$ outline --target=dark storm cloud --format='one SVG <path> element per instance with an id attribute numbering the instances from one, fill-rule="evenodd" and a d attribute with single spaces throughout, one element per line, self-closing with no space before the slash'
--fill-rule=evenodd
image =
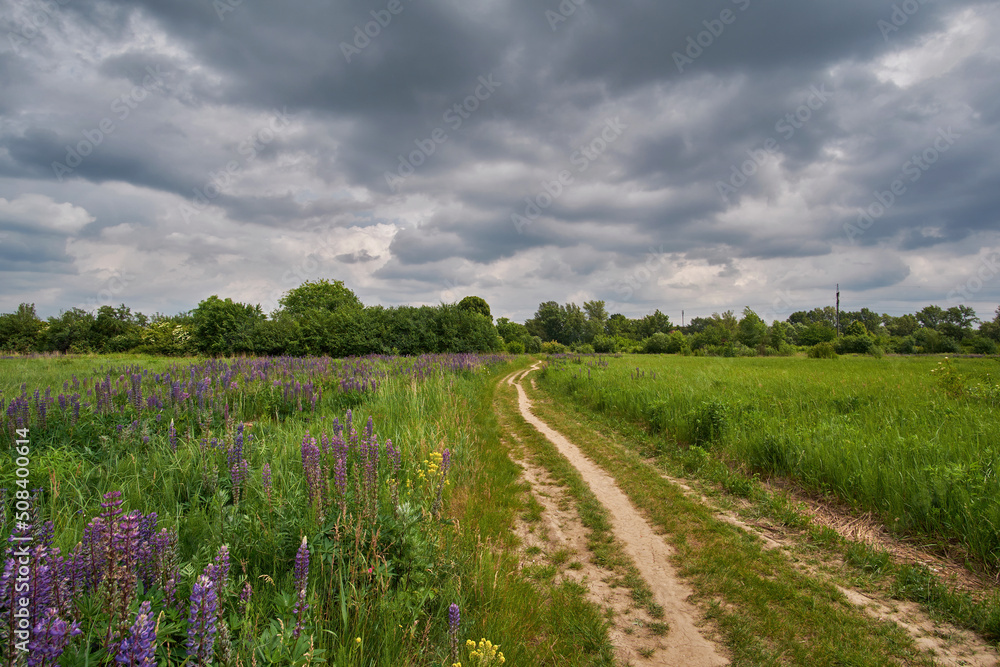
<path id="1" fill-rule="evenodd" d="M 191 266 L 209 266 L 219 289 L 256 280 L 244 262 L 230 266 L 218 259 L 248 240 L 263 262 L 271 241 L 281 235 L 280 261 L 297 267 L 313 249 L 309 234 L 351 244 L 328 253 L 369 294 L 389 294 L 394 284 L 419 301 L 434 302 L 447 283 L 504 294 L 504 272 L 531 276 L 532 296 L 547 289 L 560 300 L 575 292 L 604 292 L 656 248 L 681 272 L 702 261 L 732 286 L 750 271 L 800 258 L 850 257 L 856 249 L 884 253 L 882 272 L 865 271 L 856 289 L 876 289 L 904 281 L 910 272 L 896 255 L 953 246 L 985 234 L 997 243 L 1000 100 L 996 49 L 961 53 L 962 43 L 1000 29 L 1000 16 L 991 3 L 718 0 L 681 4 L 590 0 L 562 18 L 556 1 L 475 2 L 399 0 L 398 12 L 387 13 L 388 1 L 362 4 L 333 0 L 257 3 L 72 0 L 17 50 L 0 50 L 0 134 L 0 198 L 35 192 L 86 208 L 96 220 L 74 232 L 119 257 L 121 243 L 146 251 L 159 245 L 175 250 Z M 884 194 L 949 127 L 959 137 L 887 204 Z M 107 117 L 116 128 L 67 172 L 55 168 Z M 44 244 L 25 252 L 37 268 L 70 261 L 66 251 Z M 8 0 L 0 4 L 0 28 L 22 30 L 24 9 Z M 602 126 L 618 117 L 628 127 L 613 141 L 600 142 Z M 142 241 L 122 233 L 109 242 L 101 230 L 125 224 L 142 229 Z M 120 100 L 139 88 L 147 91 L 122 119 Z M 876 203 L 885 209 L 855 233 L 849 230 Z M 566 170 L 574 177 L 554 195 L 550 185 Z M 277 130 L 267 128 L 276 111 L 293 119 Z M 539 210 L 527 226 L 516 225 L 535 203 Z M 656 276 L 642 293 L 656 294 Z"/>

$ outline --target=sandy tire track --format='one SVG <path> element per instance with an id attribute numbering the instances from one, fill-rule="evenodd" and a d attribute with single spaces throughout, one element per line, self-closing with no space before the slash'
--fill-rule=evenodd
<path id="1" fill-rule="evenodd" d="M 580 473 L 586 482 L 608 511 L 616 538 L 624 545 L 624 549 L 652 590 L 655 601 L 664 608 L 666 621 L 670 629 L 666 639 L 669 648 L 658 653 L 659 664 L 696 667 L 711 667 L 729 664 L 719 647 L 704 636 L 696 625 L 701 613 L 686 600 L 694 592 L 679 579 L 669 560 L 673 550 L 654 530 L 621 490 L 611 476 L 589 459 L 570 441 L 534 415 L 531 410 L 532 405 L 520 383 L 527 374 L 538 368 L 537 363 L 530 369 L 508 376 L 507 382 L 517 389 L 519 411 L 523 418 L 556 446 L 558 450 Z"/>

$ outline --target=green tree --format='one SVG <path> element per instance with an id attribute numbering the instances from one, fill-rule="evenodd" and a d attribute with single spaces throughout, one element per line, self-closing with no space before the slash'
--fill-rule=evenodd
<path id="1" fill-rule="evenodd" d="M 589 343 L 593 342 L 596 337 L 606 333 L 606 326 L 608 318 L 605 302 L 603 300 L 585 301 L 583 308 L 586 314 L 586 331 L 584 336 L 584 340 Z"/>
<path id="2" fill-rule="evenodd" d="M 811 347 L 823 342 L 828 342 L 836 339 L 836 331 L 832 325 L 824 321 L 811 323 L 799 332 L 797 344 Z"/>
<path id="3" fill-rule="evenodd" d="M 0 350 L 23 353 L 39 351 L 43 343 L 46 323 L 37 316 L 34 304 L 21 303 L 14 313 L 0 315 Z"/>
<path id="4" fill-rule="evenodd" d="M 792 326 L 785 322 L 778 321 L 774 321 L 768 331 L 766 342 L 768 346 L 776 350 L 781 350 L 783 345 L 787 345 L 790 337 L 790 327 Z"/>
<path id="5" fill-rule="evenodd" d="M 759 316 L 749 307 L 745 307 L 742 318 L 739 323 L 739 330 L 737 338 L 741 343 L 752 349 L 756 349 L 762 344 L 767 333 L 767 326 Z"/>
<path id="6" fill-rule="evenodd" d="M 883 321 L 889 334 L 893 336 L 903 337 L 911 335 L 920 327 L 920 323 L 914 315 L 910 314 L 905 314 L 898 317 L 894 317 L 887 315 L 883 315 Z"/>
<path id="7" fill-rule="evenodd" d="M 558 342 L 568 345 L 572 345 L 583 340 L 587 330 L 587 321 L 583 311 L 579 306 L 574 303 L 569 303 L 562 307 L 563 311 L 563 329 L 561 334 L 561 338 L 557 338 Z"/>
<path id="8" fill-rule="evenodd" d="M 995 341 L 1000 342 L 1000 305 L 996 310 L 994 319 L 991 321 L 983 322 L 981 325 L 979 330 L 981 335 Z"/>
<path id="9" fill-rule="evenodd" d="M 634 322 L 621 313 L 617 313 L 610 316 L 606 323 L 606 330 L 609 336 L 619 338 L 627 338 L 632 340 L 636 340 Z"/>
<path id="10" fill-rule="evenodd" d="M 845 336 L 868 336 L 869 332 L 864 323 L 859 320 L 854 320 L 847 328 L 845 332 Z"/>
<path id="11" fill-rule="evenodd" d="M 56 351 L 64 353 L 85 353 L 99 351 L 102 340 L 93 330 L 95 319 L 94 315 L 79 308 L 73 308 L 63 312 L 57 317 L 53 316 L 48 319 L 48 325 L 45 331 L 44 349 L 48 351 Z"/>
<path id="12" fill-rule="evenodd" d="M 123 352 L 131 350 L 139 346 L 142 342 L 142 327 L 147 324 L 148 318 L 140 313 L 134 315 L 128 307 L 123 304 L 118 309 L 106 304 L 98 309 L 92 328 L 95 350 L 106 352 Z"/>
<path id="13" fill-rule="evenodd" d="M 945 311 L 937 305 L 928 305 L 920 311 L 915 314 L 917 321 L 925 328 L 937 330 L 942 322 L 944 322 L 945 315 Z"/>
<path id="14" fill-rule="evenodd" d="M 562 336 L 565 318 L 565 312 L 556 301 L 550 301 L 540 304 L 533 318 L 526 321 L 525 325 L 533 336 L 537 336 L 544 341 L 558 341 Z"/>
<path id="15" fill-rule="evenodd" d="M 973 325 L 980 321 L 973 308 L 963 305 L 947 308 L 938 329 L 944 334 L 956 340 L 961 340 L 971 337 L 974 333 Z"/>
<path id="16" fill-rule="evenodd" d="M 837 319 L 836 310 L 833 306 L 827 306 L 822 308 L 815 308 L 810 311 L 798 311 L 789 316 L 787 321 L 792 324 L 800 323 L 805 325 L 820 323 L 828 324 L 831 328 L 835 328 Z"/>
<path id="17" fill-rule="evenodd" d="M 492 321 L 492 317 L 490 308 L 488 304 L 483 298 L 476 296 L 467 296 L 458 303 L 459 308 L 466 311 L 477 312 L 487 317 Z"/>
<path id="18" fill-rule="evenodd" d="M 197 350 L 202 353 L 213 355 L 229 356 L 237 354 L 254 352 L 253 345 L 254 331 L 257 325 L 265 319 L 259 305 L 254 306 L 235 302 L 228 298 L 220 299 L 216 294 L 199 303 L 193 314 L 193 324 L 192 339 Z"/>
<path id="19" fill-rule="evenodd" d="M 321 279 L 317 281 L 307 281 L 298 287 L 288 291 L 279 301 L 285 312 L 295 316 L 300 316 L 313 309 L 325 310 L 331 312 L 336 312 L 345 308 L 351 308 L 358 309 L 363 307 L 360 301 L 353 291 L 345 287 L 343 282 L 338 280 L 331 282 L 325 279 Z"/>
<path id="20" fill-rule="evenodd" d="M 641 339 L 646 339 L 656 333 L 669 333 L 673 327 L 668 316 L 657 309 L 654 313 L 648 314 L 636 322 L 634 327 L 635 335 Z"/>
<path id="21" fill-rule="evenodd" d="M 529 350 L 531 334 L 525 325 L 512 322 L 506 317 L 502 317 L 497 320 L 496 326 L 498 333 L 506 344 L 514 342 L 519 342 L 524 346 L 525 350 Z"/>

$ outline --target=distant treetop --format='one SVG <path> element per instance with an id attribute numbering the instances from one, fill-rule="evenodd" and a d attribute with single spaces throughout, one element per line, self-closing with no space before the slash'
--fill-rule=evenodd
<path id="1" fill-rule="evenodd" d="M 363 305 L 354 292 L 345 286 L 343 282 L 337 279 L 331 282 L 326 279 L 321 279 L 317 281 L 307 281 L 295 288 L 288 291 L 279 302 L 286 313 L 298 316 L 315 309 L 335 312 L 345 308 L 362 308 Z"/>
<path id="2" fill-rule="evenodd" d="M 490 308 L 487 302 L 482 298 L 478 296 L 467 296 L 460 301 L 458 305 L 460 309 L 474 312 L 478 312 L 486 316 L 492 321 L 492 317 Z"/>

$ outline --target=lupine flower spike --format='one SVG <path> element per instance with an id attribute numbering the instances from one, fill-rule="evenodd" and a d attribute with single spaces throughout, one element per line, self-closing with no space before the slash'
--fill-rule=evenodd
<path id="1" fill-rule="evenodd" d="M 308 581 L 309 559 L 309 551 L 306 537 L 302 537 L 301 545 L 296 555 L 294 575 L 297 594 L 297 601 L 293 611 L 297 615 L 296 625 L 293 633 L 293 637 L 298 638 L 303 626 L 305 612 L 308 608 L 306 597 Z"/>

